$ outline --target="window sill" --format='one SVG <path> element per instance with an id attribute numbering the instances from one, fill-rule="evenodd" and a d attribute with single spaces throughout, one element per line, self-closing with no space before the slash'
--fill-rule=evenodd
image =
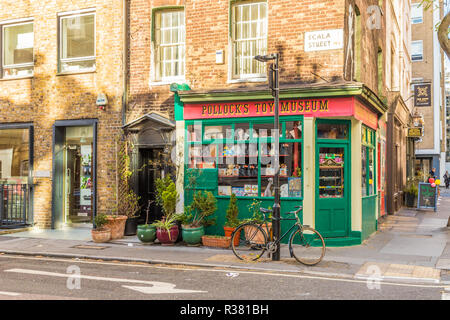
<path id="1" fill-rule="evenodd" d="M 186 82 L 186 79 L 184 78 L 179 78 L 175 79 L 169 80 L 153 81 L 150 81 L 149 84 L 150 87 L 155 86 L 161 86 L 170 85 L 174 83 L 181 84 Z"/>
<path id="2" fill-rule="evenodd" d="M 5 81 L 18 80 L 33 79 L 34 77 L 34 75 L 29 75 L 31 76 L 14 77 L 4 78 L 0 78 L 0 81 Z"/>
<path id="3" fill-rule="evenodd" d="M 85 74 L 92 73 L 96 73 L 96 69 L 92 69 L 92 70 L 79 71 L 65 72 L 56 73 L 56 76 L 61 76 L 72 75 Z"/>
<path id="4" fill-rule="evenodd" d="M 266 82 L 267 80 L 267 78 L 265 77 L 258 77 L 256 78 L 250 78 L 232 79 L 227 81 L 228 84 L 238 83 L 255 82 Z"/>

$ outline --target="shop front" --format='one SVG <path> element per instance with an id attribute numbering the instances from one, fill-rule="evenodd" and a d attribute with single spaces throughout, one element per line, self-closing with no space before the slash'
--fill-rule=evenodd
<path id="1" fill-rule="evenodd" d="M 189 204 L 196 190 L 212 191 L 218 202 L 216 226 L 208 227 L 207 233 L 221 235 L 231 194 L 238 197 L 239 219 L 250 218 L 249 206 L 255 200 L 260 200 L 263 207 L 272 207 L 274 200 L 273 180 L 274 176 L 274 155 L 273 143 L 275 135 L 279 134 L 281 217 L 296 206 L 303 205 L 303 223 L 316 228 L 326 239 L 327 245 L 341 246 L 358 244 L 376 230 L 376 221 L 378 217 L 378 189 L 376 185 L 377 167 L 376 163 L 378 118 L 386 110 L 375 95 L 362 85 L 352 83 L 341 87 L 291 88 L 281 89 L 279 110 L 280 118 L 279 133 L 274 130 L 274 104 L 266 90 L 246 92 L 217 92 L 177 91 L 175 109 L 177 148 L 184 148 L 184 156 L 177 159 L 178 167 L 184 168 L 184 174 L 178 175 L 177 185 L 183 194 L 178 209 Z M 292 222 L 282 222 L 282 232 L 288 229 Z"/>

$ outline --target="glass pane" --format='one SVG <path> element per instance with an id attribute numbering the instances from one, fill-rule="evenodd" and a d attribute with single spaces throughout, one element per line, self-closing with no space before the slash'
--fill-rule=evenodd
<path id="1" fill-rule="evenodd" d="M 289 121 L 285 122 L 285 138 L 288 139 L 301 139 L 302 137 L 302 125 L 301 121 Z"/>
<path id="2" fill-rule="evenodd" d="M 237 144 L 228 144 L 223 147 L 223 150 L 219 150 L 219 154 L 218 175 L 219 179 L 218 194 L 221 195 L 228 196 L 234 193 L 238 196 L 247 196 L 256 197 L 258 194 L 258 152 L 256 143 L 241 143 Z"/>
<path id="3" fill-rule="evenodd" d="M 65 59 L 70 58 L 75 58 L 93 56 L 95 55 L 95 17 L 94 13 L 89 15 L 79 16 L 64 18 L 62 18 L 61 35 L 62 39 L 61 52 L 61 58 Z"/>
<path id="4" fill-rule="evenodd" d="M 187 141 L 201 141 L 201 132 L 202 126 L 200 122 L 199 124 L 189 125 L 187 127 Z"/>
<path id="5" fill-rule="evenodd" d="M 361 188 L 362 196 L 366 196 L 367 194 L 367 148 L 366 146 L 362 146 L 361 155 L 361 161 L 362 175 L 362 179 Z"/>
<path id="6" fill-rule="evenodd" d="M 216 168 L 217 152 L 218 149 L 216 144 L 211 144 L 207 145 L 193 145 L 189 146 L 188 160 L 188 164 L 189 168 Z"/>
<path id="7" fill-rule="evenodd" d="M 61 62 L 61 72 L 74 72 L 79 71 L 90 70 L 95 69 L 95 59 L 91 59 L 93 60 L 80 61 L 66 62 Z"/>
<path id="8" fill-rule="evenodd" d="M 374 150 L 373 148 L 369 148 L 368 152 L 369 162 L 369 176 L 368 194 L 373 196 L 374 192 Z"/>
<path id="9" fill-rule="evenodd" d="M 33 46 L 34 38 L 33 27 L 33 23 L 29 23 L 27 24 L 18 25 L 14 26 L 6 26 L 3 28 L 4 34 L 3 48 L 4 52 L 4 65 L 11 65 L 29 63 L 33 63 Z"/>
<path id="10" fill-rule="evenodd" d="M 343 148 L 320 148 L 319 155 L 319 196 L 322 198 L 342 198 L 344 195 L 344 163 L 345 157 Z"/>
<path id="11" fill-rule="evenodd" d="M 3 72 L 3 76 L 4 78 L 15 77 L 22 77 L 34 75 L 33 74 L 34 67 L 32 66 L 28 66 L 26 67 L 6 68 L 4 68 Z"/>
<path id="12" fill-rule="evenodd" d="M 93 131 L 93 126 L 87 126 L 85 127 L 66 127 L 65 145 L 64 152 L 64 202 L 66 221 L 68 223 L 91 223 L 92 221 L 93 182 L 92 171 Z"/>
<path id="13" fill-rule="evenodd" d="M 0 182 L 10 184 L 26 184 L 28 180 L 29 160 L 29 129 L 5 129 L 0 131 Z"/>
<path id="14" fill-rule="evenodd" d="M 232 130 L 231 125 L 224 125 L 222 126 L 205 126 L 204 131 L 204 135 L 203 139 L 205 140 L 218 139 L 230 139 L 232 136 Z"/>
<path id="15" fill-rule="evenodd" d="M 245 141 L 250 139 L 249 123 L 237 123 L 236 122 L 235 127 L 234 139 L 240 141 Z"/>
<path id="16" fill-rule="evenodd" d="M 334 139 L 347 139 L 348 137 L 348 126 L 345 124 L 330 124 L 318 123 L 317 126 L 317 138 Z"/>
<path id="17" fill-rule="evenodd" d="M 274 128 L 274 124 L 275 123 L 272 122 L 268 123 L 257 123 L 253 124 L 253 138 L 261 138 L 274 137 L 275 133 Z M 261 104 L 261 112 L 263 112 L 270 111 L 273 105 L 274 104 L 268 104 L 265 103 Z M 281 124 L 279 129 L 280 135 L 281 138 Z"/>

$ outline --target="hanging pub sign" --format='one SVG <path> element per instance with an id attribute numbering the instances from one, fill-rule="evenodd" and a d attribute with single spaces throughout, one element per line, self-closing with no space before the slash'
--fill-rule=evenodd
<path id="1" fill-rule="evenodd" d="M 417 107 L 427 107 L 431 106 L 431 84 L 416 84 L 414 87 L 414 105 Z"/>
<path id="2" fill-rule="evenodd" d="M 420 127 L 410 127 L 409 129 L 408 127 L 408 132 L 407 136 L 411 138 L 419 138 L 423 136 L 422 132 L 422 128 Z"/>
<path id="3" fill-rule="evenodd" d="M 437 191 L 438 185 L 433 187 L 431 183 L 419 183 L 418 197 L 417 208 L 420 209 L 432 209 L 437 210 Z"/>

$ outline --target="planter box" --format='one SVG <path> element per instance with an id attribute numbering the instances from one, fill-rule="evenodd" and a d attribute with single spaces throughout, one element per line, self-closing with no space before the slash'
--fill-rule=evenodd
<path id="1" fill-rule="evenodd" d="M 202 236 L 202 242 L 204 246 L 213 247 L 225 248 L 229 248 L 231 243 L 231 237 L 218 237 Z"/>

